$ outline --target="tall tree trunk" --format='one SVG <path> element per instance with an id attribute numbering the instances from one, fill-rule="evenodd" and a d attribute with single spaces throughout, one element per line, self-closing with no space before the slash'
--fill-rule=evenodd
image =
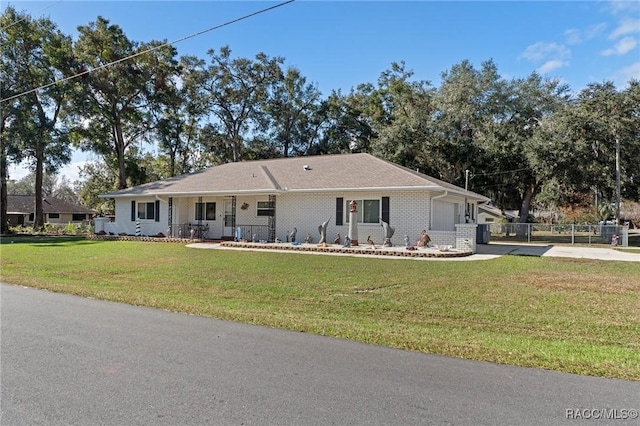
<path id="1" fill-rule="evenodd" d="M 242 142 L 242 141 L 238 135 L 234 135 L 232 139 L 232 152 L 233 162 L 239 162 L 240 160 L 240 149 Z"/>
<path id="2" fill-rule="evenodd" d="M 526 188 L 522 198 L 522 202 L 520 210 L 520 214 L 519 223 L 527 223 L 529 213 L 532 202 L 539 189 L 538 183 L 531 183 Z"/>
<path id="3" fill-rule="evenodd" d="M 36 153 L 35 188 L 34 187 L 35 199 L 35 210 L 33 226 L 34 230 L 40 230 L 44 229 L 43 195 L 43 188 L 44 160 L 44 150 L 41 143 L 39 143 L 36 149 Z"/>
<path id="4" fill-rule="evenodd" d="M 127 187 L 127 178 L 125 156 L 125 149 L 126 145 L 125 143 L 121 125 L 118 121 L 114 125 L 114 135 L 116 139 L 115 144 L 117 157 L 118 169 L 118 180 L 117 185 L 119 190 L 126 189 Z"/>
<path id="5" fill-rule="evenodd" d="M 520 210 L 519 224 L 520 222 L 522 224 L 527 223 L 531 204 L 533 200 L 539 189 L 539 185 L 536 183 L 530 183 L 526 188 L 522 198 L 522 202 Z M 523 225 L 519 225 L 517 231 L 517 237 L 525 237 L 527 228 Z"/>
<path id="6" fill-rule="evenodd" d="M 8 232 L 9 228 L 7 209 L 8 192 L 7 191 L 7 170 L 8 166 L 4 143 L 2 140 L 2 136 L 0 136 L 0 234 L 4 235 Z"/>

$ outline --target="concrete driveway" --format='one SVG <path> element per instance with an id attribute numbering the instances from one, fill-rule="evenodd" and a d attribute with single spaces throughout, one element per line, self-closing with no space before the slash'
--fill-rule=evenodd
<path id="1" fill-rule="evenodd" d="M 640 262 L 640 249 L 633 251 L 622 251 L 611 248 L 559 245 L 508 244 L 494 243 L 477 245 L 477 255 L 501 256 L 506 255 L 549 257 L 560 257 L 589 259 Z"/>

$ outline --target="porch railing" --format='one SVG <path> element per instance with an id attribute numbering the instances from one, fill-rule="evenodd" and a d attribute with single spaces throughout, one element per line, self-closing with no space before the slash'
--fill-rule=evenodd
<path id="1" fill-rule="evenodd" d="M 268 242 L 273 242 L 269 240 L 269 227 L 266 225 L 247 225 L 237 224 L 234 233 L 234 238 L 237 239 L 238 235 L 238 228 L 240 231 L 240 238 L 245 241 Z"/>
<path id="2" fill-rule="evenodd" d="M 173 238 L 183 238 L 187 239 L 191 238 L 191 232 L 193 229 L 193 238 L 200 239 L 205 239 L 210 238 L 209 233 L 209 224 L 185 223 L 181 224 L 171 224 L 170 235 Z"/>

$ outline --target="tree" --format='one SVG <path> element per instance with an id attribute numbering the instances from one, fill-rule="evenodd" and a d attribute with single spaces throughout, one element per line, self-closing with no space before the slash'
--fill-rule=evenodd
<path id="1" fill-rule="evenodd" d="M 491 61 L 484 61 L 479 71 L 466 59 L 442 73 L 442 81 L 435 94 L 433 104 L 432 129 L 427 138 L 422 156 L 424 168 L 443 180 L 463 186 L 465 182 L 465 170 L 471 170 L 474 174 L 479 175 L 489 170 L 491 160 L 487 157 L 486 144 L 496 130 L 490 125 L 505 119 L 505 85 L 503 79 L 499 76 L 496 65 Z"/>
<path id="2" fill-rule="evenodd" d="M 370 91 L 368 111 L 371 115 L 371 122 L 377 137 L 371 140 L 371 152 L 381 157 L 410 168 L 421 168 L 425 170 L 421 155 L 432 128 L 433 101 L 435 92 L 429 81 L 412 81 L 413 71 L 405 69 L 405 63 L 392 63 L 391 69 L 381 73 L 378 82 L 378 87 Z"/>
<path id="3" fill-rule="evenodd" d="M 72 187 L 71 182 L 64 176 L 60 177 L 56 174 L 52 173 L 44 173 L 42 180 L 42 194 L 43 198 L 50 196 L 77 204 L 79 200 Z M 35 189 L 36 173 L 32 172 L 17 180 L 9 180 L 7 187 L 8 194 L 15 195 L 30 195 L 35 197 Z"/>
<path id="4" fill-rule="evenodd" d="M 316 122 L 320 127 L 321 136 L 318 145 L 308 152 L 318 154 L 361 152 L 369 152 L 371 141 L 378 136 L 372 126 L 372 120 L 367 112 L 368 94 L 368 86 L 366 89 L 352 90 L 349 95 L 344 95 L 339 91 L 334 91 L 326 100 L 322 102 L 318 111 Z"/>
<path id="5" fill-rule="evenodd" d="M 160 151 L 168 157 L 168 176 L 174 176 L 191 172 L 197 167 L 196 160 L 197 155 L 200 129 L 199 124 L 206 114 L 206 102 L 197 85 L 204 72 L 204 61 L 192 56 L 185 56 L 180 59 L 180 66 L 176 68 L 176 75 L 171 78 L 165 79 L 163 90 L 159 92 L 155 99 L 153 112 L 155 124 L 155 133 Z"/>
<path id="6" fill-rule="evenodd" d="M 35 171 L 35 205 L 34 228 L 38 229 L 44 226 L 42 185 L 45 168 L 52 173 L 70 160 L 70 150 L 68 144 L 68 132 L 59 125 L 59 119 L 70 90 L 69 84 L 56 82 L 69 74 L 71 61 L 71 39 L 60 32 L 50 19 L 32 19 L 29 15 L 16 13 L 11 7 L 4 13 L 11 25 L 3 26 L 3 37 L 2 50 L 3 64 L 6 60 L 13 65 L 7 68 L 3 67 L 3 71 L 11 72 L 12 76 L 6 76 L 8 81 L 13 81 L 18 87 L 38 90 L 26 90 L 16 98 L 11 132 L 3 135 L 12 139 L 11 143 L 22 151 L 23 159 L 29 162 L 30 168 Z"/>
<path id="7" fill-rule="evenodd" d="M 306 83 L 306 78 L 301 75 L 300 71 L 294 68 L 290 68 L 274 83 L 274 87 L 266 103 L 265 110 L 269 120 L 264 125 L 269 127 L 268 133 L 283 157 L 287 157 L 291 154 L 297 155 L 306 153 L 309 147 L 318 135 L 318 127 L 312 119 L 319 108 L 321 94 L 316 85 Z"/>
<path id="8" fill-rule="evenodd" d="M 281 57 L 270 58 L 264 53 L 257 54 L 254 60 L 243 58 L 231 59 L 231 51 L 228 46 L 223 46 L 217 54 L 213 49 L 208 52 L 211 62 L 200 83 L 209 108 L 212 115 L 209 128 L 212 134 L 217 134 L 213 148 L 227 152 L 215 152 L 216 156 L 234 162 L 241 160 L 248 140 L 256 133 L 260 131 L 260 126 L 263 120 L 264 106 L 269 96 L 270 91 L 281 75 L 280 65 L 283 61 Z"/>
<path id="9" fill-rule="evenodd" d="M 18 164 L 22 161 L 22 150 L 18 147 L 19 139 L 16 134 L 19 127 L 16 117 L 20 110 L 17 97 L 24 90 L 21 86 L 20 77 L 17 68 L 13 66 L 13 53 L 9 41 L 9 35 L 7 31 L 23 18 L 14 8 L 8 7 L 0 18 L 0 127 L 0 234 L 5 234 L 8 230 L 7 202 L 8 188 L 8 167 L 11 162 Z"/>
<path id="10" fill-rule="evenodd" d="M 576 98 L 546 122 L 540 129 L 547 130 L 544 137 L 548 145 L 560 140 L 564 152 L 555 155 L 555 173 L 563 183 L 563 190 L 569 194 L 575 193 L 592 194 L 595 190 L 603 203 L 613 204 L 617 203 L 616 184 L 616 145 L 618 140 L 620 147 L 620 163 L 621 197 L 632 200 L 640 198 L 640 171 L 638 167 L 640 160 L 640 86 L 637 81 L 631 81 L 626 89 L 618 91 L 611 82 L 591 84 L 577 94 Z"/>
<path id="11" fill-rule="evenodd" d="M 36 172 L 32 172 L 17 180 L 10 180 L 8 183 L 8 193 L 12 195 L 31 195 L 35 196 L 36 192 L 35 193 Z M 56 174 L 44 173 L 42 179 L 42 195 L 44 196 L 51 195 L 56 185 L 57 178 Z"/>
<path id="12" fill-rule="evenodd" d="M 113 199 L 100 198 L 98 195 L 111 192 L 117 187 L 117 176 L 115 172 L 104 163 L 95 163 L 88 163 L 81 167 L 80 174 L 81 180 L 74 182 L 74 189 L 83 205 L 89 208 L 95 209 L 100 215 L 115 214 L 115 205 Z"/>
<path id="13" fill-rule="evenodd" d="M 82 124 L 75 127 L 76 142 L 81 149 L 94 152 L 103 157 L 108 165 L 113 158 L 116 164 L 118 190 L 128 187 L 127 163 L 131 148 L 137 143 L 142 144 L 150 131 L 151 118 L 149 109 L 157 92 L 165 90 L 171 71 L 173 58 L 176 52 L 173 47 L 157 42 L 142 44 L 130 41 L 118 25 L 110 25 L 108 20 L 98 16 L 97 21 L 78 28 L 80 34 L 75 45 L 75 55 L 77 62 L 77 71 L 86 72 L 79 80 L 74 113 L 70 118 Z"/>
<path id="14" fill-rule="evenodd" d="M 479 95 L 481 109 L 475 122 L 473 149 L 477 158 L 469 167 L 473 175 L 470 189 L 482 191 L 495 200 L 498 206 L 504 209 L 519 209 L 521 223 L 529 219 L 529 212 L 537 196 L 545 185 L 549 185 L 546 198 L 552 194 L 553 185 L 564 180 L 559 179 L 559 162 L 566 156 L 565 143 L 560 133 L 555 132 L 552 120 L 555 114 L 563 108 L 568 97 L 568 87 L 556 80 L 544 79 L 534 72 L 526 78 L 507 81 L 499 77 L 493 67 L 486 68 L 481 79 L 486 85 Z"/>

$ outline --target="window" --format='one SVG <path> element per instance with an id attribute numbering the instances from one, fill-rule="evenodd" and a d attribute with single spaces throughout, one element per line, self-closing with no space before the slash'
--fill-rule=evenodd
<path id="1" fill-rule="evenodd" d="M 72 216 L 72 221 L 82 221 L 86 220 L 86 214 L 77 213 L 73 213 Z"/>
<path id="2" fill-rule="evenodd" d="M 374 200 L 355 200 L 357 204 L 357 219 L 358 223 L 379 223 L 380 214 L 380 199 Z M 349 223 L 350 213 L 350 205 L 351 200 L 347 200 L 345 209 L 346 213 L 346 222 Z"/>
<path id="3" fill-rule="evenodd" d="M 274 216 L 274 205 L 272 202 L 266 201 L 258 201 L 257 204 L 257 216 Z"/>
<path id="4" fill-rule="evenodd" d="M 486 218 L 485 221 L 487 223 L 492 223 L 494 222 L 494 218 Z"/>
<path id="5" fill-rule="evenodd" d="M 58 219 L 60 218 L 60 214 L 58 213 L 49 213 L 48 216 L 49 219 Z"/>
<path id="6" fill-rule="evenodd" d="M 216 220 L 216 202 L 208 202 L 206 203 L 196 203 L 195 210 L 195 220 L 199 221 L 202 220 Z"/>
<path id="7" fill-rule="evenodd" d="M 137 218 L 143 220 L 154 220 L 156 216 L 155 215 L 155 202 L 146 202 L 148 203 L 141 202 L 143 203 L 138 203 L 138 207 Z"/>

